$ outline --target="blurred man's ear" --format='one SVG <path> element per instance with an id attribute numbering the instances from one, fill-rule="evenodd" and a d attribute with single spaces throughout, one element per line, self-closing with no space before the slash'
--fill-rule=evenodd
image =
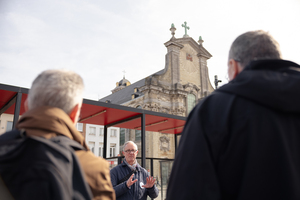
<path id="1" fill-rule="evenodd" d="M 77 105 L 73 108 L 69 114 L 69 116 L 73 123 L 76 124 L 78 121 L 79 116 L 81 109 L 81 105 L 77 104 L 75 104 Z"/>
<path id="2" fill-rule="evenodd" d="M 26 99 L 24 103 L 24 106 L 25 112 L 28 111 L 28 100 Z"/>
<path id="3" fill-rule="evenodd" d="M 240 64 L 240 63 L 233 59 L 230 59 L 228 62 L 228 75 L 229 81 L 233 80 L 243 69 Z"/>

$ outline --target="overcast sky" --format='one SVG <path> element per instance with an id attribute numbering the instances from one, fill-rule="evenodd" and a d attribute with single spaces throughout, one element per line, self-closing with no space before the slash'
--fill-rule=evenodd
<path id="1" fill-rule="evenodd" d="M 167 50 L 164 44 L 171 38 L 170 27 L 173 22 L 177 29 L 174 37 L 181 38 L 184 34 L 184 28 L 180 26 L 186 21 L 189 28 L 188 35 L 197 41 L 200 35 L 204 41 L 203 45 L 213 56 L 208 62 L 209 74 L 212 85 L 215 74 L 225 83 L 227 74 L 227 55 L 231 44 L 238 35 L 247 31 L 261 29 L 270 32 L 280 44 L 284 60 L 285 59 L 300 63 L 300 0 L 192 0 L 177 1 L 173 0 L 51 0 L 0 0 L 0 83 L 29 88 L 34 78 L 42 71 L 47 69 L 58 68 L 70 69 L 78 73 L 83 77 L 85 84 L 84 98 L 96 100 L 110 94 L 116 83 L 123 78 L 123 71 L 127 71 L 124 76 L 132 83 L 148 76 L 164 68 Z"/>

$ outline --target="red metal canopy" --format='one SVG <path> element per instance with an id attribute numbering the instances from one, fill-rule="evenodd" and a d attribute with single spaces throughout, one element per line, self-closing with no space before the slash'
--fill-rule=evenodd
<path id="1" fill-rule="evenodd" d="M 123 128 L 141 130 L 141 121 L 140 119 L 141 115 L 145 115 L 145 130 L 148 131 L 159 132 L 164 133 L 177 134 L 182 132 L 186 119 L 185 117 L 178 116 L 161 113 L 134 108 L 113 104 L 90 100 L 84 99 L 81 111 L 80 122 L 85 123 L 99 125 L 113 126 Z M 29 89 L 1 84 L 0 84 L 0 115 L 3 113 L 11 114 L 15 114 L 15 105 L 17 94 L 22 94 L 19 114 L 22 115 L 25 111 L 24 107 L 24 103 L 27 98 Z"/>

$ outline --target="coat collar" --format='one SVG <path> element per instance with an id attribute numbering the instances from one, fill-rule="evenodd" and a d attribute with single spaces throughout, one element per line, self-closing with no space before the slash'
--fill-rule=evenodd
<path id="1" fill-rule="evenodd" d="M 300 66 L 296 63 L 287 60 L 275 59 L 267 59 L 263 60 L 259 60 L 251 61 L 245 68 L 245 70 L 278 70 L 285 69 L 291 67 L 297 68 L 300 69 Z"/>
<path id="2" fill-rule="evenodd" d="M 59 135 L 63 135 L 71 139 L 76 141 L 86 148 L 88 149 L 87 144 L 86 146 L 85 140 L 82 134 L 78 131 L 68 115 L 62 110 L 58 108 L 47 106 L 42 106 L 37 108 L 30 110 L 23 114 L 16 126 L 17 129 L 25 129 L 28 136 L 38 136 L 42 137 L 49 138 Z"/>
<path id="3" fill-rule="evenodd" d="M 138 162 L 137 163 L 136 167 L 137 171 L 141 171 L 142 167 L 140 166 Z M 122 162 L 121 165 L 123 167 L 128 167 L 129 168 L 126 163 Z"/>

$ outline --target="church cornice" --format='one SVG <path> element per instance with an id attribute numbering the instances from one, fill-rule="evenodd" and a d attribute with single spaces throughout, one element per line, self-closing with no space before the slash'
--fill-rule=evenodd
<path id="1" fill-rule="evenodd" d="M 197 51 L 199 50 L 199 46 L 197 42 L 192 38 L 191 37 L 187 37 L 185 38 L 179 38 L 175 40 L 176 42 L 180 44 L 184 43 L 188 43 Z"/>
<path id="2" fill-rule="evenodd" d="M 166 45 L 168 43 L 173 43 L 178 45 L 182 45 L 183 46 L 182 44 L 187 43 L 194 48 L 197 53 L 198 58 L 199 57 L 202 56 L 208 59 L 212 57 L 212 55 L 201 45 L 196 42 L 193 38 L 189 37 L 184 37 L 186 38 L 180 38 L 171 40 L 168 42 L 164 44 Z"/>
<path id="3" fill-rule="evenodd" d="M 185 46 L 181 44 L 174 41 L 175 40 L 170 40 L 167 42 L 163 44 L 167 47 L 168 47 L 172 45 L 178 47 L 180 49 L 181 49 Z"/>
<path id="4" fill-rule="evenodd" d="M 190 83 L 189 83 L 182 85 L 179 83 L 177 83 L 175 89 L 167 89 L 163 87 L 155 85 L 146 85 L 141 87 L 140 90 L 143 93 L 155 92 L 156 94 L 161 93 L 173 95 L 181 94 L 179 95 L 186 95 L 192 91 L 194 91 L 194 93 L 198 93 L 201 89 L 200 87 L 194 84 Z"/>
<path id="5" fill-rule="evenodd" d="M 163 88 L 164 87 L 157 86 L 147 85 L 149 86 L 144 86 L 140 88 L 141 89 L 139 90 L 145 94 L 146 93 L 152 92 L 157 93 L 155 94 L 161 93 L 169 95 L 185 95 L 185 97 L 188 93 L 188 91 L 185 91 L 184 88 L 180 89 L 171 90 Z M 197 90 L 200 88 L 197 88 L 197 89 L 193 87 L 193 88 Z"/>
<path id="6" fill-rule="evenodd" d="M 163 88 L 159 86 L 150 85 L 146 85 L 141 87 L 140 86 L 140 91 L 144 93 L 148 90 L 153 90 L 161 92 L 164 90 Z"/>
<path id="7" fill-rule="evenodd" d="M 208 59 L 209 59 L 213 56 L 202 46 L 200 46 L 200 51 L 197 55 L 198 57 L 202 56 Z"/>
<path id="8" fill-rule="evenodd" d="M 184 85 L 183 86 L 184 90 L 189 90 L 187 89 L 192 90 L 194 90 L 198 92 L 199 90 L 200 92 L 200 87 L 197 86 L 193 84 L 189 83 L 188 83 Z"/>

